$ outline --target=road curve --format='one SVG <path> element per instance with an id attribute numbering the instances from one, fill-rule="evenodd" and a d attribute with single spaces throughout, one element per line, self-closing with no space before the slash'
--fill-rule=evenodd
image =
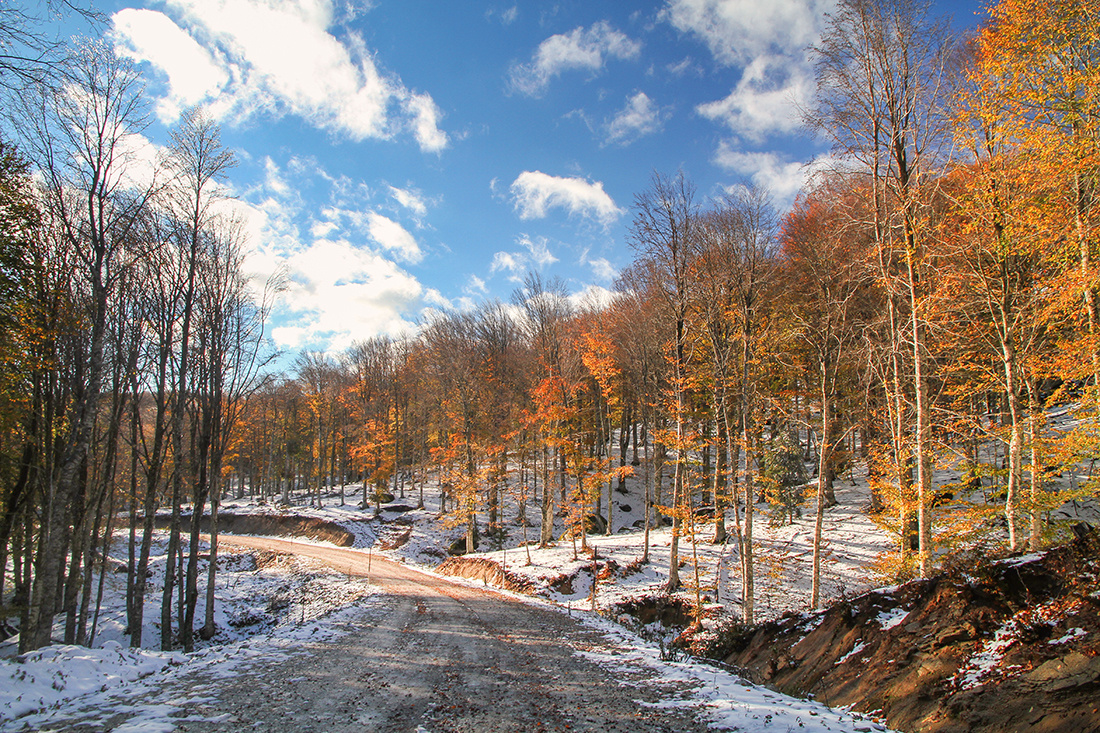
<path id="1" fill-rule="evenodd" d="M 204 701 L 204 720 L 180 721 L 178 731 L 250 730 L 275 732 L 412 731 L 435 733 L 455 731 L 623 731 L 707 731 L 706 721 L 693 711 L 653 707 L 673 691 L 649 687 L 636 671 L 613 675 L 573 651 L 589 649 L 607 652 L 605 639 L 562 613 L 523 603 L 494 592 L 452 583 L 378 556 L 369 557 L 362 552 L 277 539 L 223 535 L 223 544 L 298 554 L 321 560 L 340 572 L 367 577 L 382 593 L 382 603 L 363 613 L 352 632 L 334 642 L 308 644 L 288 661 L 255 663 L 233 679 L 216 684 L 215 700 Z"/>

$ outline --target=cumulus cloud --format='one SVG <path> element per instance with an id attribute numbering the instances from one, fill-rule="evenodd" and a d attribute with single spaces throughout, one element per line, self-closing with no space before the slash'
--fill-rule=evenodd
<path id="1" fill-rule="evenodd" d="M 834 6 L 835 0 L 770 0 L 762 3 L 755 0 L 668 0 L 661 17 L 682 32 L 696 37 L 705 44 L 718 64 L 740 70 L 739 80 L 726 97 L 698 105 L 695 111 L 701 116 L 729 129 L 734 137 L 721 144 L 713 159 L 719 166 L 738 172 L 769 188 L 778 200 L 789 203 L 805 178 L 802 163 L 789 161 L 772 152 L 744 152 L 746 142 L 758 146 L 770 136 L 795 134 L 801 126 L 801 111 L 812 104 L 814 91 L 813 72 L 807 49 L 818 40 L 825 16 Z"/>
<path id="2" fill-rule="evenodd" d="M 418 244 L 413 236 L 398 223 L 378 213 L 372 212 L 367 216 L 369 233 L 372 239 L 385 249 L 392 252 L 402 260 L 413 263 L 423 260 L 423 255 Z"/>
<path id="3" fill-rule="evenodd" d="M 801 55 L 803 49 L 817 38 L 821 18 L 832 5 L 832 0 L 770 0 L 763 2 L 756 0 L 670 0 L 661 16 L 682 32 L 694 35 L 704 42 L 719 63 L 732 66 L 743 65 L 763 54 Z"/>
<path id="4" fill-rule="evenodd" d="M 714 162 L 721 167 L 743 175 L 758 186 L 769 191 L 777 207 L 782 211 L 791 205 L 801 189 L 815 172 L 830 164 L 830 159 L 824 158 L 809 164 L 788 160 L 773 152 L 744 152 L 736 149 L 727 141 L 720 144 Z"/>
<path id="5" fill-rule="evenodd" d="M 735 89 L 724 99 L 699 105 L 696 110 L 701 116 L 727 126 L 730 130 L 751 141 L 760 142 L 769 134 L 794 132 L 801 127 L 801 110 L 807 106 L 814 93 L 813 81 L 803 67 L 774 56 L 761 56 L 748 65 Z"/>
<path id="6" fill-rule="evenodd" d="M 513 65 L 510 71 L 510 84 L 512 89 L 527 95 L 538 96 L 545 92 L 551 80 L 565 71 L 576 70 L 586 71 L 595 74 L 602 70 L 607 58 L 632 59 L 639 55 L 642 45 L 612 27 L 605 21 L 599 21 L 588 28 L 578 27 L 566 34 L 557 34 L 543 41 L 536 50 L 530 62 Z"/>
<path id="7" fill-rule="evenodd" d="M 183 110 L 214 97 L 228 84 L 230 77 L 223 60 L 217 58 L 164 14 L 152 10 L 127 8 L 113 15 L 112 34 L 120 43 L 118 48 L 122 54 L 139 61 L 148 61 L 168 78 L 168 93 L 156 103 L 157 116 L 165 123 L 170 123 L 179 118 Z"/>
<path id="8" fill-rule="evenodd" d="M 571 294 L 566 298 L 574 308 L 582 310 L 603 310 L 613 305 L 618 295 L 614 292 L 598 285 L 589 285 L 582 290 Z"/>
<path id="9" fill-rule="evenodd" d="M 113 16 L 113 34 L 117 45 L 131 57 L 151 63 L 168 77 L 169 93 L 157 106 L 163 118 L 185 105 L 205 103 L 222 118 L 245 119 L 261 112 L 297 115 L 316 127 L 355 139 L 389 139 L 404 131 L 410 131 L 424 152 L 438 152 L 447 146 L 448 136 L 439 127 L 440 111 L 429 95 L 408 90 L 398 76 L 381 71 L 362 38 L 351 32 L 341 39 L 328 32 L 335 22 L 331 0 L 289 0 L 277 4 L 260 0 L 167 0 L 167 12 L 123 10 Z"/>
<path id="10" fill-rule="evenodd" d="M 627 145 L 641 137 L 660 131 L 662 124 L 662 114 L 658 106 L 643 92 L 639 92 L 628 98 L 626 106 L 622 109 L 608 122 L 606 143 L 613 144 Z"/>
<path id="11" fill-rule="evenodd" d="M 521 245 L 525 251 L 516 251 L 510 252 L 500 251 L 496 252 L 490 265 L 490 274 L 494 274 L 499 271 L 507 271 L 509 275 L 508 279 L 518 282 L 524 273 L 535 268 L 541 269 L 558 261 L 557 257 L 550 252 L 548 240 L 544 237 L 538 237 L 532 238 L 527 235 L 521 235 L 517 240 L 517 244 Z"/>
<path id="12" fill-rule="evenodd" d="M 227 214 L 241 221 L 249 243 L 245 266 L 257 290 L 274 275 L 287 283 L 273 310 L 272 335 L 277 344 L 285 348 L 343 349 L 353 341 L 382 333 L 395 335 L 413 330 L 417 313 L 443 299 L 439 292 L 429 292 L 405 266 L 424 257 L 418 241 L 398 222 L 375 211 L 374 194 L 365 187 L 329 174 L 309 159 L 293 159 L 283 166 L 268 158 L 261 161 L 259 185 L 226 202 Z M 314 191 L 317 200 L 304 201 L 299 191 Z"/>
<path id="13" fill-rule="evenodd" d="M 423 295 L 423 288 L 415 278 L 381 255 L 353 245 L 347 241 L 318 240 L 285 259 L 289 280 L 282 306 L 302 325 L 273 330 L 273 336 L 285 346 L 300 346 L 303 341 L 325 340 L 332 351 L 348 348 L 355 339 L 378 333 L 399 333 L 412 329 L 412 324 L 401 315 L 415 308 Z"/>
<path id="14" fill-rule="evenodd" d="M 537 219 L 546 217 L 549 209 L 557 207 L 564 209 L 571 215 L 578 215 L 591 218 L 606 226 L 624 214 L 605 191 L 601 182 L 591 182 L 581 178 L 552 176 L 538 171 L 523 171 L 510 186 L 516 209 L 522 219 Z"/>
<path id="15" fill-rule="evenodd" d="M 121 170 L 116 171 L 120 176 L 123 185 L 146 190 L 153 186 L 158 176 L 163 149 L 140 133 L 127 132 L 118 141 L 119 159 L 125 162 Z"/>
<path id="16" fill-rule="evenodd" d="M 594 277 L 604 281 L 610 281 L 615 279 L 618 275 L 617 269 L 605 258 L 595 258 L 587 259 L 586 264 L 590 267 Z"/>

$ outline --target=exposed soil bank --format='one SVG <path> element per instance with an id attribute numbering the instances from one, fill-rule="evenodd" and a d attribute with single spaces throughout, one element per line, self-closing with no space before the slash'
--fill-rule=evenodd
<path id="1" fill-rule="evenodd" d="M 219 533 L 247 535 L 298 537 L 319 541 L 326 541 L 342 547 L 349 547 L 353 545 L 354 535 L 336 523 L 321 519 L 291 515 L 218 513 L 218 527 Z M 169 518 L 157 516 L 156 527 L 163 529 L 169 527 Z M 201 530 L 205 533 L 209 532 L 209 516 L 204 516 L 201 521 Z M 188 529 L 191 520 L 189 516 L 183 519 L 183 526 Z"/>
<path id="2" fill-rule="evenodd" d="M 812 695 L 822 703 L 880 714 L 893 729 L 961 733 L 968 731 L 1100 731 L 1100 538 L 1096 530 L 1081 530 L 1076 541 L 1038 556 L 1025 556 L 988 564 L 973 558 L 955 560 L 955 570 L 940 576 L 866 594 L 831 606 L 819 614 L 789 614 L 776 621 L 739 632 L 728 632 L 719 639 L 699 637 L 688 641 L 728 664 L 743 668 L 757 681 L 790 695 Z"/>
<path id="3" fill-rule="evenodd" d="M 515 592 L 530 594 L 534 592 L 533 585 L 528 579 L 503 569 L 499 563 L 485 558 L 473 558 L 453 557 L 446 560 L 436 569 L 440 574 L 448 576 L 479 580 L 488 585 Z"/>

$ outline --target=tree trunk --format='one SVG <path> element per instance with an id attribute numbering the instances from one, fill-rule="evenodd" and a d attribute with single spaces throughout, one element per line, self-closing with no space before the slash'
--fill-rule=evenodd
<path id="1" fill-rule="evenodd" d="M 823 547 L 823 518 L 826 496 L 827 470 L 818 470 L 814 536 L 813 541 L 812 576 L 810 608 L 814 611 L 820 607 L 820 589 L 821 559 Z M 822 400 L 821 421 L 821 431 L 822 439 L 819 446 L 819 466 L 826 467 L 830 459 L 831 444 L 828 438 L 831 430 L 829 408 L 829 397 L 827 391 L 827 365 L 823 359 L 820 363 L 820 396 Z"/>

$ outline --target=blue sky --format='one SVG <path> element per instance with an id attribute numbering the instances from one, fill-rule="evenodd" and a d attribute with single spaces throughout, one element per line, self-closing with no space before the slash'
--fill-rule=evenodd
<path id="1" fill-rule="evenodd" d="M 800 129 L 798 107 L 813 91 L 805 49 L 816 39 L 829 0 L 572 0 L 518 3 L 493 0 L 154 0 L 98 4 L 110 16 L 106 34 L 119 50 L 143 64 L 155 122 L 143 133 L 154 147 L 165 142 L 182 109 L 203 104 L 222 125 L 223 140 L 241 159 L 228 184 L 249 234 L 250 268 L 259 275 L 281 268 L 290 279 L 272 321 L 274 342 L 290 354 L 303 349 L 340 350 L 356 339 L 413 329 L 428 308 L 470 307 L 487 298 L 508 299 L 528 269 L 563 278 L 578 297 L 612 287 L 617 272 L 633 260 L 628 244 L 633 198 L 648 185 L 652 173 L 684 170 L 704 198 L 749 180 L 769 188 L 781 209 L 793 199 L 811 161 L 829 152 Z M 962 25 L 972 24 L 979 2 L 938 3 Z"/>

